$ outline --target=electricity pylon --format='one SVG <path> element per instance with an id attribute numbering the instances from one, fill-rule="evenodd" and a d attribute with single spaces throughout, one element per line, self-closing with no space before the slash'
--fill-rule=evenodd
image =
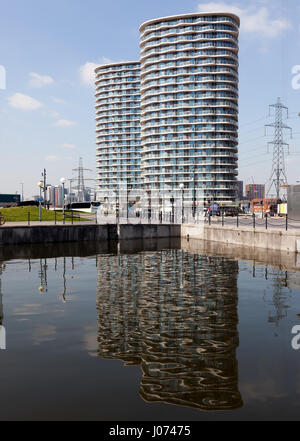
<path id="1" fill-rule="evenodd" d="M 89 180 L 84 178 L 84 171 L 93 171 L 89 169 L 85 169 L 83 166 L 83 160 L 81 157 L 79 160 L 79 167 L 75 169 L 73 169 L 73 171 L 78 173 L 78 175 L 77 179 L 72 180 L 77 181 L 77 185 L 72 188 L 76 189 L 78 193 L 78 202 L 84 202 L 85 200 L 85 189 L 86 191 L 85 185 L 85 181 Z"/>
<path id="2" fill-rule="evenodd" d="M 287 118 L 288 116 L 288 108 L 282 104 L 280 98 L 278 98 L 277 103 L 269 106 L 271 112 L 271 108 L 275 108 L 275 122 L 271 124 L 267 124 L 266 127 L 274 127 L 274 140 L 267 145 L 273 144 L 273 159 L 272 170 L 270 179 L 268 187 L 267 195 L 270 196 L 272 188 L 274 188 L 277 199 L 280 199 L 281 188 L 283 185 L 287 185 L 287 178 L 285 166 L 285 156 L 284 147 L 289 148 L 289 144 L 285 143 L 283 137 L 283 129 L 291 130 L 291 138 L 292 136 L 292 129 L 283 123 L 283 111 L 286 110 L 287 112 Z"/>
<path id="3" fill-rule="evenodd" d="M 94 170 L 87 169 L 83 167 L 83 160 L 81 157 L 79 160 L 79 167 L 74 169 L 73 168 L 73 172 L 77 172 L 77 178 L 73 178 L 69 179 L 70 183 L 70 195 L 72 191 L 72 189 L 77 191 L 77 202 L 85 202 L 85 194 L 89 187 L 86 187 L 85 184 L 86 181 L 96 181 L 95 179 L 87 178 L 84 177 L 84 172 L 87 171 L 91 172 Z M 76 185 L 72 187 L 72 182 L 76 182 L 77 185 Z"/>

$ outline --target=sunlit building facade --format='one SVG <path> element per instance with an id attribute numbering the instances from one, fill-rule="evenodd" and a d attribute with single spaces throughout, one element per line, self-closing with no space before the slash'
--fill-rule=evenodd
<path id="1" fill-rule="evenodd" d="M 117 63 L 99 66 L 96 70 L 96 112 L 97 154 L 98 184 L 98 193 L 102 199 L 113 193 L 121 182 L 133 189 L 139 188 L 141 176 L 140 160 L 140 62 L 127 62 L 125 63 Z"/>
<path id="2" fill-rule="evenodd" d="M 149 191 L 160 191 L 175 194 L 183 184 L 187 194 L 192 195 L 195 189 L 202 192 L 204 202 L 215 201 L 234 201 L 237 196 L 238 125 L 238 52 L 239 18 L 233 14 L 223 13 L 201 14 L 197 13 L 157 19 L 146 22 L 141 27 L 141 143 L 142 148 L 141 167 L 144 188 Z"/>

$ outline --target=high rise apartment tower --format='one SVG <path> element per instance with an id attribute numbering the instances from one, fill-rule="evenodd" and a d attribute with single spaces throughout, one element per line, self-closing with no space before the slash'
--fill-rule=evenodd
<path id="1" fill-rule="evenodd" d="M 240 19 L 236 16 L 228 13 L 196 13 L 155 19 L 145 23 L 140 27 L 141 39 L 141 167 L 144 188 L 148 191 L 160 191 L 175 195 L 182 183 L 191 195 L 195 189 L 202 191 L 204 202 L 217 201 L 231 201 L 236 199 L 237 193 L 238 113 L 238 40 Z"/>
<path id="2" fill-rule="evenodd" d="M 127 62 L 102 65 L 96 69 L 96 118 L 97 148 L 98 190 L 101 200 L 116 191 L 116 187 L 122 183 L 133 189 L 139 188 L 141 178 L 140 161 L 140 62 Z"/>

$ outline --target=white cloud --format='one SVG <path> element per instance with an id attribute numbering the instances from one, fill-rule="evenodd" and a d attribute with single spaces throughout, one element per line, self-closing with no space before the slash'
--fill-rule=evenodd
<path id="1" fill-rule="evenodd" d="M 237 6 L 229 4 L 225 2 L 210 2 L 206 3 L 202 3 L 198 5 L 198 12 L 230 12 L 239 16 L 241 20 L 241 31 L 245 33 L 256 35 L 257 37 L 272 38 L 277 37 L 282 32 L 291 28 L 291 23 L 287 20 L 281 17 L 275 18 L 271 17 L 270 9 L 264 6 L 257 9 L 253 7 L 241 8 Z"/>
<path id="2" fill-rule="evenodd" d="M 44 105 L 32 97 L 19 93 L 17 93 L 12 96 L 8 98 L 9 105 L 14 108 L 24 110 L 35 110 L 40 108 Z"/>
<path id="3" fill-rule="evenodd" d="M 53 84 L 54 82 L 53 78 L 52 78 L 49 76 L 43 76 L 36 73 L 30 73 L 29 76 L 30 76 L 29 87 L 34 88 L 41 88 L 47 85 Z"/>
<path id="4" fill-rule="evenodd" d="M 58 119 L 60 115 L 58 112 L 50 110 L 46 110 L 42 112 L 42 115 L 45 117 L 49 117 L 53 118 Z"/>
<path id="5" fill-rule="evenodd" d="M 50 111 L 49 114 L 49 116 L 54 118 L 58 118 L 60 115 L 58 112 L 54 111 Z"/>
<path id="6" fill-rule="evenodd" d="M 61 160 L 61 158 L 57 156 L 46 156 L 45 159 L 47 162 L 56 162 Z"/>
<path id="7" fill-rule="evenodd" d="M 62 148 L 67 149 L 75 149 L 77 148 L 76 145 L 67 143 L 65 143 L 61 145 Z"/>
<path id="8" fill-rule="evenodd" d="M 112 63 L 112 60 L 108 59 L 109 58 L 102 57 L 99 61 L 99 63 L 91 62 L 87 62 L 82 66 L 80 68 L 80 78 L 82 83 L 88 86 L 94 86 L 95 82 L 95 69 L 99 66 L 103 64 L 107 64 Z"/>
<path id="9" fill-rule="evenodd" d="M 80 69 L 80 74 L 81 82 L 86 85 L 91 86 L 93 86 L 95 82 L 95 70 L 99 65 L 95 63 L 89 62 L 88 62 L 84 64 L 86 65 L 81 66 Z"/>
<path id="10" fill-rule="evenodd" d="M 65 104 L 65 100 L 64 100 L 60 98 L 58 98 L 52 97 L 52 101 L 57 104 Z"/>
<path id="11" fill-rule="evenodd" d="M 71 127 L 77 124 L 76 123 L 76 122 L 68 120 L 60 119 L 62 120 L 58 120 L 55 124 L 56 126 L 61 127 Z"/>

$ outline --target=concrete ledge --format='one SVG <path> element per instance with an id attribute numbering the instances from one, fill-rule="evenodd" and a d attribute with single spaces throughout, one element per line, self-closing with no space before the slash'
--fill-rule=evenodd
<path id="1" fill-rule="evenodd" d="M 181 249 L 196 254 L 198 254 L 223 257 L 235 260 L 249 261 L 253 265 L 270 265 L 281 270 L 292 270 L 299 271 L 300 267 L 300 255 L 293 252 L 280 252 L 277 250 L 267 250 L 263 248 L 244 246 L 244 247 L 235 245 L 196 239 L 191 239 L 181 238 Z"/>
<path id="2" fill-rule="evenodd" d="M 182 237 L 187 237 L 221 243 L 245 247 L 258 248 L 262 248 L 266 250 L 274 250 L 286 252 L 291 252 L 295 253 L 299 252 L 300 238 L 300 231 L 296 230 L 290 230 L 286 231 L 282 230 L 274 229 L 265 230 L 261 229 L 255 229 L 247 227 L 241 227 L 239 228 L 227 226 L 211 226 L 205 225 L 201 226 L 193 225 L 182 225 Z"/>

